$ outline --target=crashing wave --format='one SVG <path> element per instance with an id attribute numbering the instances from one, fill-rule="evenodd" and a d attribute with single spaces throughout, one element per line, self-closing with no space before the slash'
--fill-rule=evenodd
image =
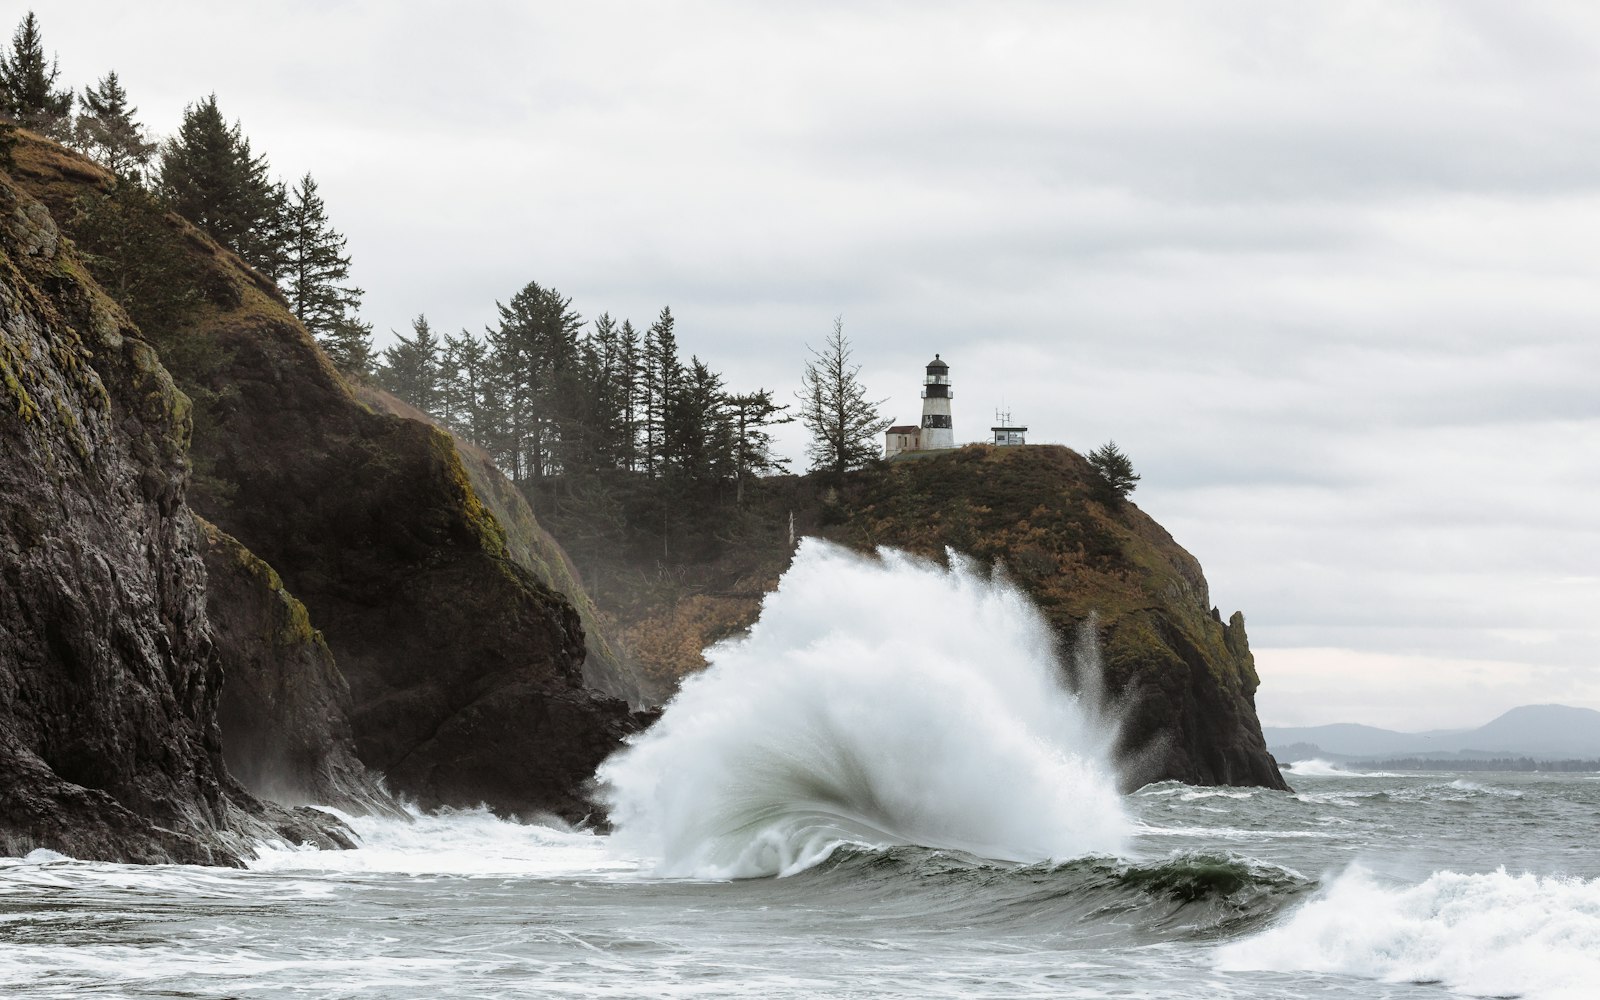
<path id="1" fill-rule="evenodd" d="M 1064 688 L 1051 632 L 1026 596 L 1003 579 L 987 576 L 953 554 L 948 568 L 885 549 L 875 559 L 807 538 L 749 635 L 711 648 L 709 669 L 687 681 L 656 724 L 599 770 L 620 849 L 653 860 L 658 875 L 718 878 L 792 874 L 816 864 L 841 845 L 946 847 L 990 859 L 1028 863 L 1119 851 L 1129 832 L 1109 755 L 1115 728 Z"/>

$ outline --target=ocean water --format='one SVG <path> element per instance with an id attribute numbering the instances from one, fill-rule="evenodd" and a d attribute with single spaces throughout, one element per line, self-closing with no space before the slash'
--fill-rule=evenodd
<path id="1" fill-rule="evenodd" d="M 610 834 L 504 821 L 482 810 L 394 818 L 348 817 L 362 844 L 349 852 L 264 844 L 248 870 L 88 863 L 45 852 L 0 861 L 0 997 L 906 997 L 1399 998 L 1600 996 L 1600 774 L 1362 773 L 1304 761 L 1289 776 L 1295 792 L 1156 784 L 1126 796 L 1116 793 L 1115 714 L 1089 691 L 1067 692 L 1045 627 L 1020 593 L 959 563 L 950 571 L 891 554 L 872 561 L 808 542 L 748 638 L 719 647 L 655 727 L 600 770 L 597 789 L 616 822 Z M 1092 676 L 1094 649 L 1079 645 L 1077 676 Z"/>

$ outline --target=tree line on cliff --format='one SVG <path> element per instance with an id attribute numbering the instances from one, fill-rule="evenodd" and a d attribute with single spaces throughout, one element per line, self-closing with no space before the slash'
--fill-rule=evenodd
<path id="1" fill-rule="evenodd" d="M 608 473 L 625 473 L 666 482 L 707 499 L 752 477 L 780 471 L 788 463 L 773 453 L 771 427 L 791 419 L 770 389 L 728 391 L 722 376 L 697 356 L 682 360 L 671 307 L 664 307 L 645 330 L 603 313 L 587 326 L 565 295 L 532 281 L 498 306 L 499 320 L 480 337 L 465 331 L 440 337 L 423 315 L 383 355 L 375 376 L 379 384 L 407 402 L 431 414 L 464 439 L 488 452 L 512 480 L 523 484 L 552 478 L 585 479 Z"/>
<path id="2" fill-rule="evenodd" d="M 645 330 L 603 313 L 588 326 L 558 292 L 532 281 L 498 306 L 499 322 L 478 336 L 465 331 L 440 337 L 422 315 L 381 354 L 372 347 L 371 326 L 358 315 L 363 291 L 350 283 L 351 260 L 310 172 L 291 184 L 272 179 L 267 157 L 255 151 L 238 121 L 229 122 L 213 93 L 187 106 L 177 132 L 159 143 L 150 136 L 114 70 L 80 95 L 60 85 L 57 60 L 46 56 L 38 19 L 30 10 L 0 57 L 0 117 L 56 138 L 98 161 L 121 179 L 110 191 L 81 199 L 77 223 L 96 275 L 147 332 L 176 330 L 199 303 L 194 283 L 171 279 L 185 267 L 185 252 L 151 220 L 168 209 L 189 220 L 277 284 L 294 313 L 348 378 L 374 381 L 486 451 L 515 482 L 534 485 L 561 478 L 568 494 L 604 508 L 610 502 L 603 485 L 619 476 L 645 480 L 663 525 L 684 502 L 740 505 L 751 478 L 786 470 L 787 462 L 773 453 L 772 427 L 798 418 L 808 430 L 811 468 L 839 474 L 877 459 L 886 422 L 863 388 L 840 320 L 805 366 L 795 414 L 766 388 L 734 392 L 700 357 L 680 358 L 672 311 L 665 306 Z M 1112 443 L 1089 457 L 1106 482 L 1105 500 L 1126 496 L 1139 477 Z M 169 366 L 184 367 L 186 356 L 207 346 L 171 339 L 158 345 Z"/>
<path id="3" fill-rule="evenodd" d="M 145 238 L 143 223 L 153 214 L 170 209 L 185 217 L 279 286 L 295 314 L 342 368 L 362 372 L 372 365 L 371 328 L 358 317 L 362 291 L 349 282 L 351 262 L 343 235 L 333 228 L 315 178 L 308 172 L 292 183 L 272 179 L 267 157 L 254 151 L 239 122 L 229 123 L 214 93 L 187 106 L 177 132 L 160 143 L 148 133 L 115 69 L 79 94 L 59 84 L 60 72 L 56 57 L 47 57 L 38 17 L 30 10 L 16 28 L 8 51 L 0 53 L 0 125 L 26 127 L 73 148 L 102 164 L 120 180 L 111 191 L 84 199 L 78 210 L 106 248 L 125 249 L 129 241 Z M 180 318 L 187 304 L 148 276 L 166 266 L 178 266 L 179 255 L 154 245 L 138 248 L 157 257 L 146 264 L 129 264 L 112 281 L 133 298 L 131 309 L 157 325 Z M 128 254 L 101 253 L 101 259 L 129 260 Z"/>
<path id="4" fill-rule="evenodd" d="M 374 353 L 370 326 L 358 317 L 362 291 L 352 285 L 345 237 L 332 227 L 315 179 L 308 173 L 292 184 L 272 180 L 267 156 L 254 150 L 239 121 L 228 122 L 214 93 L 187 106 L 177 132 L 161 143 L 151 139 L 115 70 L 80 95 L 60 85 L 57 61 L 46 56 L 38 18 L 29 11 L 0 60 L 0 115 L 83 151 L 121 178 L 112 191 L 81 203 L 79 223 L 111 289 L 146 330 L 177 329 L 197 303 L 192 284 L 167 280 L 184 263 L 181 249 L 149 223 L 155 214 L 171 209 L 198 226 L 278 285 L 296 315 L 348 377 L 373 380 L 485 450 L 518 483 L 619 471 L 667 481 L 678 495 L 717 496 L 730 484 L 737 503 L 749 478 L 785 468 L 771 450 L 771 426 L 793 419 L 771 390 L 729 391 L 722 377 L 696 356 L 680 358 L 671 310 L 666 307 L 644 331 L 603 314 L 587 330 L 567 298 L 534 282 L 499 306 L 499 322 L 483 334 L 437 335 L 423 315 L 386 351 Z M 815 466 L 843 471 L 876 458 L 881 420 L 861 389 L 838 328 L 807 370 L 800 415 L 812 433 Z M 200 345 L 166 343 L 162 355 L 178 365 Z"/>

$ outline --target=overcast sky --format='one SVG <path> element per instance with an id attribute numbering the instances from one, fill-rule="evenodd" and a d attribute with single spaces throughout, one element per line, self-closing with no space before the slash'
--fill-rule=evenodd
<path id="1" fill-rule="evenodd" d="M 893 417 L 916 419 L 921 365 L 937 350 L 951 363 L 957 440 L 979 440 L 1002 405 L 1039 440 L 1087 450 L 1114 437 L 1144 476 L 1134 499 L 1202 561 L 1222 612 L 1245 611 L 1263 682 L 1257 701 L 1268 725 L 1356 721 L 1406 728 L 1477 724 L 1518 703 L 1600 704 L 1600 8 L 1591 3 L 1415 2 L 669 3 L 80 3 L 36 7 L 65 79 L 83 85 L 114 67 L 155 132 L 173 132 L 185 104 L 211 91 L 283 178 L 312 171 L 353 254 L 368 316 L 381 333 L 424 311 L 437 328 L 482 330 L 502 301 L 531 279 L 560 289 L 587 318 L 605 311 L 641 324 L 670 303 L 685 353 L 698 353 L 737 387 L 794 392 L 806 354 L 840 313 L 869 386 Z"/>

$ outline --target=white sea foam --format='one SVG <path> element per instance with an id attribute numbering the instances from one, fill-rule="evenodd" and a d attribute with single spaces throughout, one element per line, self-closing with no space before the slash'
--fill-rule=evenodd
<path id="1" fill-rule="evenodd" d="M 1520 798 L 1524 796 L 1524 792 L 1517 789 L 1482 784 L 1461 779 L 1450 782 L 1446 787 L 1456 790 L 1482 795 L 1489 795 L 1510 798 Z"/>
<path id="2" fill-rule="evenodd" d="M 1292 913 L 1286 921 L 1257 936 L 1219 948 L 1217 965 L 1224 970 L 1300 971 L 1349 974 L 1391 982 L 1439 982 L 1471 996 L 1518 996 L 1533 1000 L 1591 1000 L 1600 981 L 1600 880 L 1550 878 L 1531 875 L 1438 873 L 1410 888 L 1385 887 L 1366 871 L 1354 868 L 1337 877 L 1324 892 Z"/>
<path id="3" fill-rule="evenodd" d="M 1292 762 L 1290 773 L 1295 776 L 1353 778 L 1384 778 L 1401 777 L 1401 775 L 1388 772 L 1365 772 L 1352 769 L 1345 765 L 1318 758 Z"/>
<path id="4" fill-rule="evenodd" d="M 1236 789 L 1230 790 L 1206 788 L 1186 790 L 1180 796 L 1181 801 L 1194 801 L 1212 798 L 1222 798 L 1238 800 L 1248 799 L 1254 796 L 1254 790 L 1246 789 Z"/>
<path id="5" fill-rule="evenodd" d="M 1325 831 L 1313 830 L 1260 830 L 1226 827 L 1206 827 L 1189 825 L 1179 826 L 1160 826 L 1141 821 L 1133 825 L 1133 831 L 1140 836 L 1190 837 L 1223 840 L 1263 841 L 1283 839 L 1326 839 L 1337 835 Z"/>
<path id="6" fill-rule="evenodd" d="M 449 810 L 426 814 L 414 809 L 408 819 L 372 816 L 351 816 L 331 809 L 356 832 L 359 843 L 355 850 L 328 851 L 263 844 L 249 865 L 252 870 L 270 872 L 392 873 L 426 875 L 627 876 L 637 871 L 637 865 L 616 860 L 605 848 L 605 839 L 589 832 L 563 830 L 552 826 L 528 825 L 502 819 L 485 809 Z"/>
<path id="7" fill-rule="evenodd" d="M 964 850 L 987 858 L 1030 862 L 1118 851 L 1129 832 L 1108 755 L 1114 729 L 1063 689 L 1049 630 L 1024 594 L 953 557 L 950 569 L 887 550 L 872 559 L 808 538 L 748 636 L 709 649 L 710 669 L 687 681 L 656 724 L 600 769 L 621 850 L 651 859 L 659 875 L 719 878 L 793 873 L 814 864 L 842 843 L 907 844 Z"/>

